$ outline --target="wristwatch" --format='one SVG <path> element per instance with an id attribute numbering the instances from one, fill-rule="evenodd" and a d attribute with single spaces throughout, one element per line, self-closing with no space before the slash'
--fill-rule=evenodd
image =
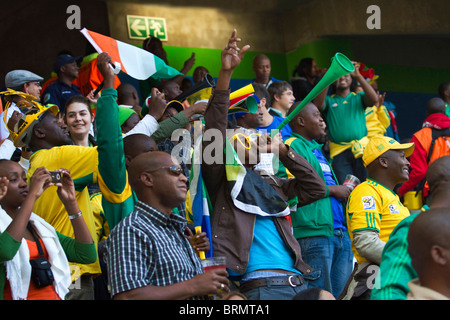
<path id="1" fill-rule="evenodd" d="M 82 216 L 82 212 L 81 211 L 77 213 L 72 215 L 69 215 L 69 219 L 72 220 L 73 220 Z"/>

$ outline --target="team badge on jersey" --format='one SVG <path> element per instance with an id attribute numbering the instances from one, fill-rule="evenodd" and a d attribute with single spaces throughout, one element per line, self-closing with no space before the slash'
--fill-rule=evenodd
<path id="1" fill-rule="evenodd" d="M 390 203 L 389 208 L 391 214 L 395 214 L 400 213 L 399 210 L 395 204 L 391 204 Z"/>
<path id="2" fill-rule="evenodd" d="M 373 196 L 365 196 L 367 197 L 362 197 L 363 208 L 366 210 L 371 209 L 375 209 L 375 201 Z"/>

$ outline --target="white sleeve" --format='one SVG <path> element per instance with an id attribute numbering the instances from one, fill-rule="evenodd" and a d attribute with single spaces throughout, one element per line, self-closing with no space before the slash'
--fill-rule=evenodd
<path id="1" fill-rule="evenodd" d="M 19 159 L 19 164 L 22 166 L 26 173 L 27 173 L 28 170 L 30 166 L 29 163 L 29 159 L 27 159 L 21 156 L 20 161 Z"/>
<path id="2" fill-rule="evenodd" d="M 355 248 L 361 256 L 367 259 L 372 262 L 379 264 L 381 263 L 382 250 L 383 251 L 385 244 L 379 237 L 378 232 L 370 230 L 363 230 L 354 233 L 353 241 Z"/>
<path id="3" fill-rule="evenodd" d="M 12 156 L 16 149 L 13 142 L 9 139 L 5 139 L 3 143 L 1 144 L 0 149 L 0 159 L 6 159 L 10 160 Z"/>
<path id="4" fill-rule="evenodd" d="M 21 112 L 21 110 L 14 104 L 16 103 L 12 103 L 10 107 L 8 108 L 6 116 L 6 123 L 4 120 L 4 113 L 3 111 L 0 115 L 0 141 L 9 137 L 10 133 L 7 127 L 7 124 L 13 113 L 15 111 Z"/>
<path id="5" fill-rule="evenodd" d="M 123 136 L 124 137 L 134 134 L 144 134 L 150 137 L 159 127 L 159 124 L 154 117 L 148 114 L 132 129 Z"/>

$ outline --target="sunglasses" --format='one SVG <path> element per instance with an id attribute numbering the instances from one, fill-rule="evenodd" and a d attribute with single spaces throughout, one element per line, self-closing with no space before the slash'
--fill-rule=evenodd
<path id="1" fill-rule="evenodd" d="M 261 136 L 261 134 L 255 133 L 251 133 L 251 134 L 247 136 L 242 133 L 238 133 L 231 137 L 231 141 L 238 140 L 245 149 L 251 149 L 251 141 L 255 140 L 256 139 L 256 136 Z M 241 135 L 244 139 L 246 144 L 241 140 Z M 253 137 L 254 135 L 255 137 Z"/>
<path id="2" fill-rule="evenodd" d="M 181 174 L 185 175 L 184 174 L 184 172 L 182 168 L 175 165 L 171 166 L 160 167 L 160 168 L 145 172 L 150 173 L 163 169 L 168 169 L 170 174 L 175 175 L 173 176 L 178 176 Z"/>

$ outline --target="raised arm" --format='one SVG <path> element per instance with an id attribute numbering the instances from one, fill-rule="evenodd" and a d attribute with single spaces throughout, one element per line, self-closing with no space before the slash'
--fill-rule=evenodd
<path id="1" fill-rule="evenodd" d="M 119 122 L 117 101 L 117 92 L 114 88 L 114 73 L 108 64 L 112 64 L 110 56 L 106 53 L 102 53 L 97 57 L 98 68 L 104 78 L 104 88 L 101 96 L 98 100 L 96 121 L 98 134 L 97 138 L 98 148 L 98 169 L 99 175 L 98 182 L 103 195 L 102 199 L 102 203 L 109 225 L 111 229 L 120 221 L 133 210 L 134 202 L 129 200 L 133 198 L 131 188 L 128 182 L 123 144 L 122 132 Z"/>
<path id="2" fill-rule="evenodd" d="M 33 209 L 33 207 L 36 201 L 42 194 L 51 184 L 51 180 L 49 172 L 46 168 L 40 167 L 36 169 L 31 178 L 30 181 L 29 191 L 26 198 L 22 203 L 18 212 L 10 224 L 6 229 L 10 236 L 17 241 L 21 241 L 23 237 Z M 7 185 L 6 181 L 2 181 L 3 188 L 6 194 Z"/>
<path id="3" fill-rule="evenodd" d="M 321 93 L 314 98 L 312 102 L 321 112 L 324 110 L 325 106 L 325 99 L 329 89 L 329 86 L 327 86 Z"/>
<path id="4" fill-rule="evenodd" d="M 221 66 L 216 84 L 204 115 L 205 127 L 205 137 L 210 132 L 215 132 L 210 129 L 219 130 L 222 141 L 224 144 L 226 137 L 226 130 L 228 122 L 229 97 L 230 93 L 229 85 L 234 69 L 239 65 L 243 58 L 245 53 L 250 47 L 248 44 L 241 49 L 236 44 L 242 40 L 237 37 L 237 32 L 235 28 L 225 48 L 221 54 Z M 217 181 L 220 181 L 219 177 L 224 173 L 224 168 L 223 163 L 215 163 L 209 164 L 203 161 L 202 166 L 203 174 L 203 178 L 208 190 L 215 190 Z M 217 143 L 219 141 L 208 141 L 204 138 L 202 147 L 204 151 L 212 142 Z M 223 145 L 222 143 L 220 150 L 223 150 Z"/>
<path id="5" fill-rule="evenodd" d="M 365 79 L 361 74 L 359 71 L 359 65 L 355 62 L 353 62 L 353 63 L 355 67 L 355 71 L 350 75 L 354 78 L 360 83 L 363 90 L 365 92 L 364 101 L 365 106 L 371 106 L 369 107 L 376 105 L 378 101 L 378 96 L 374 89 L 373 88 Z"/>
<path id="6" fill-rule="evenodd" d="M 221 67 L 219 73 L 218 79 L 211 98 L 205 112 L 205 130 L 212 129 L 219 129 L 223 135 L 223 139 L 225 139 L 225 131 L 227 126 L 228 120 L 227 120 L 229 104 L 229 86 L 233 71 L 239 65 L 243 58 L 245 53 L 250 47 L 248 44 L 241 49 L 236 44 L 242 40 L 237 37 L 237 32 L 235 28 L 225 48 L 221 53 Z M 226 94 L 228 99 L 222 99 L 222 96 Z"/>
<path id="7" fill-rule="evenodd" d="M 232 74 L 234 70 L 241 62 L 246 52 L 250 47 L 249 45 L 245 45 L 241 50 L 236 44 L 242 40 L 237 37 L 237 32 L 235 28 L 229 40 L 227 45 L 221 54 L 221 68 L 219 72 L 219 75 L 216 86 L 216 90 L 228 90 Z"/>
<path id="8" fill-rule="evenodd" d="M 77 199 L 75 193 L 74 183 L 70 174 L 70 171 L 66 169 L 61 169 L 60 172 L 62 173 L 61 182 L 56 183 L 58 196 L 63 204 L 69 216 L 74 231 L 75 239 L 80 242 L 87 243 L 93 243 L 93 240 L 89 230 L 82 216 L 82 213 L 78 205 Z"/>
<path id="9" fill-rule="evenodd" d="M 74 183 L 70 174 L 70 171 L 66 169 L 61 169 L 62 177 L 60 182 L 55 184 L 58 188 L 57 193 L 67 212 L 74 232 L 74 239 L 58 233 L 58 237 L 66 255 L 68 260 L 71 262 L 87 264 L 94 263 L 97 259 L 97 255 L 96 244 L 95 244 L 79 207 L 75 193 Z"/>
<path id="10" fill-rule="evenodd" d="M 128 136 L 134 134 L 144 134 L 148 136 L 152 136 L 155 134 L 161 135 L 162 134 L 166 134 L 166 132 L 161 133 L 162 128 L 158 122 L 166 108 L 166 103 L 164 99 L 164 94 L 160 93 L 157 88 L 152 88 L 151 93 L 152 98 L 149 105 L 148 112 L 144 117 L 133 129 L 128 132 L 125 136 Z"/>

